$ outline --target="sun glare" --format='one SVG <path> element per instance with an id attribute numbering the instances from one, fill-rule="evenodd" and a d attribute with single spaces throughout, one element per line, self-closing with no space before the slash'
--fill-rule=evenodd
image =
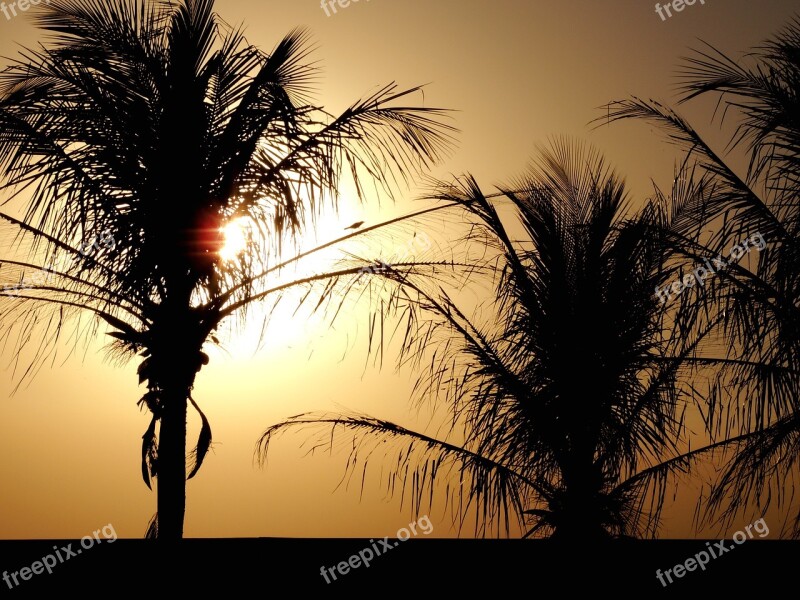
<path id="1" fill-rule="evenodd" d="M 261 256 L 260 268 L 274 267 L 277 263 L 286 263 L 284 268 L 271 270 L 266 277 L 258 279 L 255 285 L 257 291 L 272 289 L 293 281 L 300 281 L 310 276 L 335 270 L 343 256 L 342 247 L 334 246 L 307 255 L 295 262 L 294 257 L 352 232 L 345 226 L 365 218 L 360 207 L 351 208 L 350 202 L 343 201 L 339 213 L 332 211 L 319 216 L 316 223 L 310 224 L 293 238 L 284 232 L 283 244 L 279 251 L 262 243 L 259 229 L 249 217 L 232 218 L 221 227 L 222 245 L 218 253 L 220 260 L 229 263 L 234 262 L 246 252 L 268 252 L 270 256 Z M 309 292 L 308 286 L 301 285 L 283 290 L 279 305 L 273 305 L 278 295 L 252 305 L 248 319 L 259 326 L 232 331 L 225 350 L 243 358 L 252 355 L 262 340 L 264 351 L 281 353 L 290 348 L 315 348 L 324 332 L 328 330 L 323 309 L 314 314 L 314 302 L 303 301 Z M 318 287 L 319 292 L 325 290 L 326 280 L 321 280 Z M 262 326 L 267 320 L 262 339 Z M 295 312 L 302 305 L 302 310 Z"/>
<path id="2" fill-rule="evenodd" d="M 220 256 L 223 260 L 228 261 L 235 260 L 247 247 L 250 236 L 250 226 L 247 218 L 242 217 L 227 224 L 222 229 L 224 240 L 223 246 L 220 251 Z"/>

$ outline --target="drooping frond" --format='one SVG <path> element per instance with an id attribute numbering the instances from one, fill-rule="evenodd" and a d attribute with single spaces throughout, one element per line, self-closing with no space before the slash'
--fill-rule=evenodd
<path id="1" fill-rule="evenodd" d="M 464 518 L 473 510 L 476 514 L 476 533 L 486 535 L 488 526 L 506 534 L 512 524 L 519 525 L 522 514 L 521 497 L 534 492 L 536 485 L 510 467 L 453 443 L 428 436 L 385 421 L 362 415 L 310 414 L 296 415 L 267 429 L 257 444 L 257 456 L 262 464 L 266 461 L 270 445 L 280 436 L 291 430 L 312 430 L 303 443 L 309 455 L 324 451 L 348 451 L 346 470 L 343 481 L 349 482 L 355 475 L 362 478 L 362 492 L 368 469 L 379 471 L 382 484 L 388 495 L 400 494 L 402 502 L 409 501 L 412 511 L 418 513 L 432 506 L 434 493 L 443 494 L 445 503 L 455 508 L 454 514 L 462 516 L 460 526 L 464 526 Z"/>

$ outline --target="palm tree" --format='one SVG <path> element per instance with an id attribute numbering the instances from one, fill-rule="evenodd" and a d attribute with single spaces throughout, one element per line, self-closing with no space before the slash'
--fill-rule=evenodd
<path id="1" fill-rule="evenodd" d="M 288 263 L 278 261 L 283 242 L 293 242 L 323 205 L 334 205 L 342 171 L 352 175 L 360 197 L 367 179 L 392 194 L 396 183 L 430 166 L 449 145 L 453 129 L 442 122 L 443 111 L 397 104 L 419 88 L 400 91 L 393 84 L 354 104 L 336 118 L 310 102 L 315 69 L 307 63 L 307 33 L 292 30 L 269 54 L 247 43 L 241 32 L 226 26 L 214 13 L 214 0 L 181 0 L 177 3 L 146 0 L 51 0 L 36 13 L 37 25 L 52 36 L 50 46 L 28 50 L 0 74 L 0 165 L 5 189 L 25 196 L 21 215 L 0 213 L 4 236 L 17 244 L 4 248 L 3 273 L 13 282 L 24 282 L 24 289 L 4 288 L 1 318 L 6 334 L 15 327 L 22 331 L 15 352 L 36 341 L 53 348 L 71 319 L 77 336 L 89 341 L 102 321 L 111 327 L 112 351 L 122 358 L 139 357 L 138 378 L 148 388 L 140 402 L 153 416 L 142 441 L 142 474 L 147 485 L 156 476 L 158 509 L 147 534 L 171 541 L 183 536 L 187 471 L 186 423 L 188 403 L 200 412 L 202 426 L 188 478 L 196 475 L 211 444 L 211 427 L 191 395 L 196 375 L 209 360 L 203 350 L 225 319 L 244 315 L 251 304 L 273 298 L 290 288 L 335 279 L 340 273 L 319 273 L 274 285 L 274 277 Z M 220 258 L 221 227 L 244 217 L 254 230 L 249 249 L 230 262 Z"/>
<path id="2" fill-rule="evenodd" d="M 664 203 L 650 203 L 636 215 L 628 218 L 625 186 L 596 153 L 559 142 L 547 150 L 525 178 L 488 197 L 471 176 L 440 188 L 432 197 L 456 205 L 471 225 L 464 246 L 479 254 L 465 276 L 471 281 L 490 279 L 493 299 L 474 308 L 472 317 L 464 306 L 470 295 L 449 291 L 443 281 L 400 264 L 380 274 L 394 283 L 393 306 L 403 319 L 400 363 L 424 368 L 416 389 L 451 415 L 448 434 L 434 437 L 364 415 L 303 414 L 268 428 L 260 440 L 258 455 L 263 461 L 275 437 L 291 430 L 311 428 L 314 443 L 333 446 L 336 430 L 355 439 L 341 443 L 350 450 L 347 476 L 366 473 L 366 460 L 375 457 L 392 491 L 399 482 L 418 510 L 424 494 L 432 495 L 445 472 L 444 492 L 462 519 L 472 510 L 477 511 L 481 533 L 496 525 L 498 533 L 515 519 L 527 530 L 526 536 L 549 534 L 569 541 L 656 533 L 668 475 L 686 470 L 687 457 L 679 452 L 687 442 L 683 416 L 687 396 L 681 385 L 685 362 L 700 338 L 669 337 L 664 308 L 653 290 L 678 276 L 680 267 L 656 232 L 670 230 L 673 215 Z"/>
<path id="3" fill-rule="evenodd" d="M 712 489 L 704 517 L 718 517 L 723 525 L 745 510 L 762 512 L 774 499 L 780 504 L 791 499 L 790 482 L 798 467 L 800 428 L 800 222 L 800 19 L 795 18 L 776 36 L 738 63 L 710 45 L 688 57 L 682 70 L 682 102 L 701 97 L 715 97 L 721 128 L 733 121 L 727 151 L 742 153 L 731 157 L 717 151 L 680 114 L 658 102 L 635 97 L 609 105 L 610 120 L 634 118 L 654 122 L 676 143 L 686 149 L 687 169 L 694 173 L 686 183 L 695 190 L 671 244 L 692 261 L 722 254 L 731 263 L 681 308 L 684 332 L 695 330 L 700 319 L 717 318 L 719 325 L 716 347 L 705 350 L 702 360 L 716 372 L 704 402 L 707 428 L 714 437 L 736 438 L 736 450 Z M 749 260 L 730 260 L 731 249 L 754 235 L 766 247 L 749 254 Z M 742 174 L 732 165 L 742 157 L 747 170 Z M 800 534 L 800 511 L 794 523 L 794 536 Z"/>

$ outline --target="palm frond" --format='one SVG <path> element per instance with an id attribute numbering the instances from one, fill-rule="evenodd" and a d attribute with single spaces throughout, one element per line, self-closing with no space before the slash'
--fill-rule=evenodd
<path id="1" fill-rule="evenodd" d="M 369 463 L 373 461 L 380 465 L 381 478 L 389 496 L 400 492 L 402 504 L 408 496 L 412 511 L 417 513 L 434 504 L 434 490 L 444 494 L 445 503 L 457 506 L 456 514 L 461 515 L 460 526 L 464 525 L 464 518 L 472 508 L 476 513 L 476 528 L 479 535 L 485 535 L 487 527 L 494 526 L 507 534 L 512 524 L 520 524 L 522 508 L 519 502 L 525 488 L 536 490 L 537 485 L 509 467 L 458 445 L 413 431 L 389 422 L 362 415 L 331 415 L 310 413 L 292 417 L 267 429 L 257 443 L 257 455 L 262 465 L 266 461 L 270 445 L 278 437 L 290 430 L 312 429 L 304 444 L 312 455 L 319 451 L 345 448 L 349 451 L 344 479 L 348 480 L 357 475 L 361 477 L 362 493 Z M 436 484 L 444 486 L 443 492 Z M 337 436 L 336 429 L 343 431 Z"/>

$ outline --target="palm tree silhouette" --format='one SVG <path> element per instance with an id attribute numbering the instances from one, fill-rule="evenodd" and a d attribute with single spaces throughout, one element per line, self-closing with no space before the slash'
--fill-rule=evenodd
<path id="1" fill-rule="evenodd" d="M 688 459 L 678 451 L 685 446 L 683 373 L 699 337 L 666 337 L 666 313 L 653 290 L 678 276 L 661 232 L 669 232 L 674 214 L 669 203 L 655 202 L 628 218 L 625 186 L 596 153 L 562 141 L 545 151 L 527 176 L 493 196 L 486 196 L 471 176 L 441 188 L 432 197 L 459 206 L 472 226 L 463 246 L 474 246 L 481 258 L 468 269 L 455 269 L 470 280 L 491 278 L 495 297 L 468 316 L 462 294 L 447 292 L 441 277 L 419 276 L 413 269 L 395 265 L 380 275 L 396 283 L 393 301 L 404 322 L 400 361 L 424 368 L 417 387 L 422 397 L 439 401 L 453 417 L 446 436 L 433 437 L 364 415 L 303 414 L 268 428 L 260 440 L 258 455 L 263 461 L 275 437 L 296 428 L 312 428 L 313 444 L 333 446 L 335 431 L 353 436 L 347 468 L 349 476 L 366 473 L 366 460 L 377 460 L 391 490 L 400 482 L 417 507 L 443 476 L 446 496 L 459 496 L 451 505 L 463 519 L 470 507 L 477 512 L 482 532 L 517 519 L 530 536 L 548 535 L 570 541 L 656 533 L 668 476 L 686 469 Z"/>
<path id="2" fill-rule="evenodd" d="M 718 518 L 723 527 L 741 512 L 756 508 L 760 516 L 772 501 L 791 502 L 792 495 L 786 484 L 798 467 L 800 431 L 800 281 L 800 201 L 800 96 L 800 19 L 795 18 L 774 38 L 755 50 L 745 61 L 736 61 L 709 45 L 687 58 L 682 71 L 684 101 L 707 96 L 716 97 L 721 128 L 734 120 L 727 150 L 743 150 L 747 172 L 741 177 L 728 158 L 717 151 L 677 112 L 653 100 L 635 98 L 611 104 L 611 120 L 634 118 L 656 123 L 672 140 L 687 149 L 685 178 L 692 192 L 672 245 L 691 261 L 724 254 L 750 236 L 760 236 L 767 248 L 749 254 L 749 262 L 735 260 L 708 285 L 698 289 L 681 305 L 680 320 L 684 334 L 698 328 L 698 323 L 716 317 L 721 346 L 706 351 L 699 361 L 716 370 L 707 398 L 706 425 L 714 437 L 735 439 L 736 450 L 713 487 L 704 514 L 706 519 Z M 800 535 L 800 512 L 796 513 L 793 535 Z"/>
<path id="3" fill-rule="evenodd" d="M 214 13 L 214 0 L 183 0 L 173 3 L 138 0 L 51 0 L 36 13 L 36 23 L 53 37 L 51 46 L 28 51 L 0 74 L 0 164 L 5 188 L 28 195 L 22 217 L 0 213 L 4 238 L 15 236 L 16 245 L 4 249 L 3 276 L 33 281 L 24 291 L 5 289 L 1 325 L 28 333 L 41 326 L 42 345 L 55 344 L 72 318 L 76 336 L 92 337 L 101 319 L 111 327 L 112 351 L 122 358 L 139 357 L 138 378 L 148 389 L 140 401 L 153 415 L 143 439 L 142 468 L 145 483 L 157 476 L 157 512 L 147 533 L 169 541 L 183 536 L 186 481 L 186 422 L 188 402 L 201 414 L 202 426 L 188 478 L 195 476 L 211 444 L 211 426 L 191 395 L 196 375 L 208 361 L 203 345 L 218 341 L 214 333 L 225 318 L 244 315 L 251 303 L 275 297 L 290 288 L 336 279 L 341 273 L 319 273 L 270 287 L 271 278 L 291 261 L 278 262 L 283 242 L 295 239 L 323 205 L 334 205 L 342 171 L 352 175 L 360 198 L 367 179 L 391 194 L 397 182 L 431 165 L 449 145 L 453 129 L 442 122 L 443 111 L 396 104 L 419 88 L 401 91 L 390 84 L 334 117 L 309 101 L 315 69 L 307 63 L 307 33 L 293 30 L 268 54 L 248 44 L 240 31 L 227 27 Z M 220 258 L 222 226 L 238 218 L 248 218 L 256 234 L 247 251 L 227 263 Z M 81 252 L 103 232 L 114 244 L 92 244 L 92 252 Z M 34 338 L 23 334 L 15 351 L 19 352 Z M 81 329 L 87 314 L 95 328 Z"/>

